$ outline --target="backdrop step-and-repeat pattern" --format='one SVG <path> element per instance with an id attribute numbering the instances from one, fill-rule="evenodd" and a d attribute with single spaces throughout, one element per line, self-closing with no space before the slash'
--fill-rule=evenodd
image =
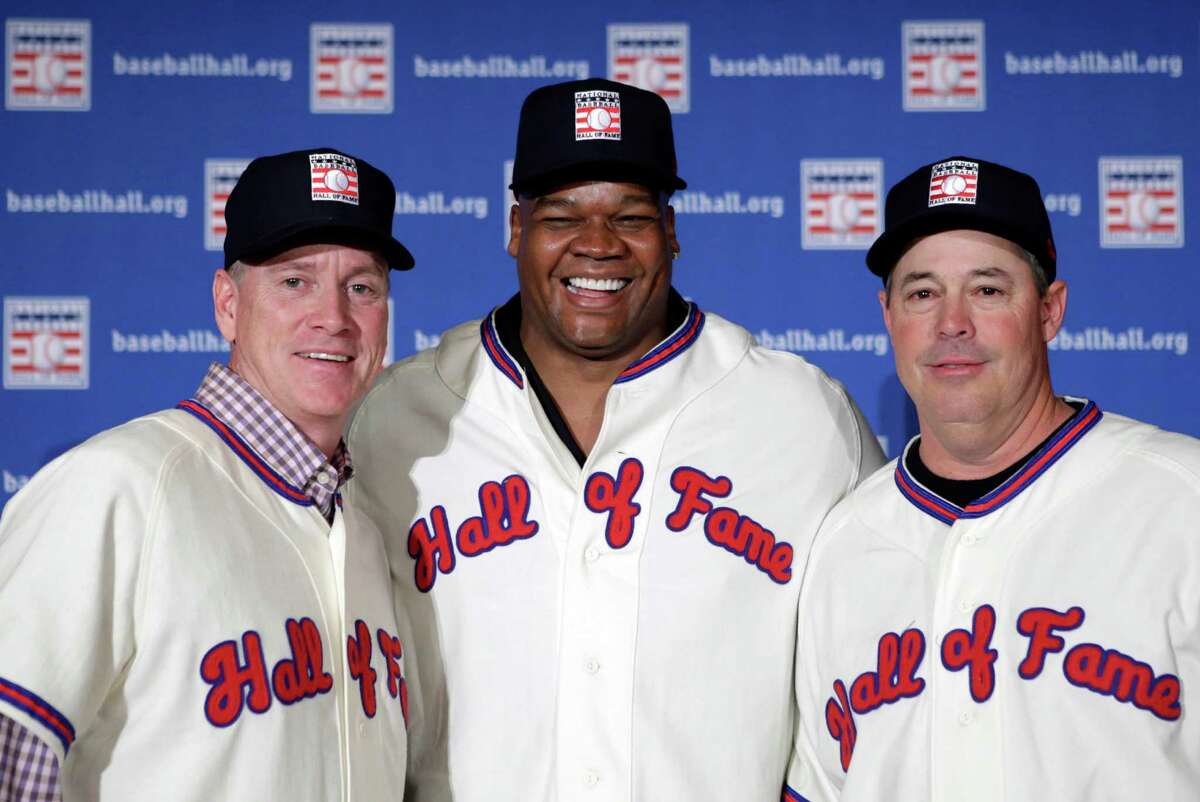
<path id="1" fill-rule="evenodd" d="M 508 182 L 520 102 L 539 84 L 600 75 L 654 89 L 673 109 L 681 172 L 690 187 L 673 198 L 682 248 L 675 284 L 703 307 L 745 324 L 767 346 L 799 353 L 846 383 L 893 456 L 915 429 L 915 416 L 898 382 L 863 253 L 880 229 L 884 191 L 918 165 L 961 152 L 1007 163 L 1037 176 L 1057 236 L 1061 275 L 1072 286 L 1065 327 L 1051 346 L 1056 388 L 1169 428 L 1200 435 L 1198 360 L 1189 348 L 1200 285 L 1183 202 L 1200 156 L 1198 140 L 1200 8 L 1195 2 L 1007 4 L 988 2 L 716 2 L 513 4 L 368 2 L 338 8 L 314 2 L 155 4 L 9 1 L 4 6 L 3 210 L 0 214 L 0 293 L 3 297 L 2 504 L 46 461 L 101 429 L 189 396 L 208 362 L 228 354 L 212 319 L 210 285 L 221 258 L 224 200 L 249 158 L 313 145 L 341 148 L 382 167 L 398 185 L 395 231 L 417 256 L 417 270 L 393 277 L 392 358 L 434 345 L 444 328 L 485 313 L 516 290 L 514 265 L 506 253 Z"/>

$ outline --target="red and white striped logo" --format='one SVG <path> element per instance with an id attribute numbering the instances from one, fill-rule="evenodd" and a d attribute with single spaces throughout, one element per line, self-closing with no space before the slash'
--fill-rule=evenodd
<path id="1" fill-rule="evenodd" d="M 87 389 L 89 376 L 88 364 L 89 300 L 84 297 L 9 297 L 4 299 L 4 372 L 3 385 L 5 389 Z"/>
<path id="2" fill-rule="evenodd" d="M 947 204 L 975 204 L 977 199 L 979 172 L 979 163 L 963 160 L 951 160 L 934 165 L 931 169 L 928 203 L 929 208 Z"/>
<path id="3" fill-rule="evenodd" d="M 337 153 L 310 154 L 311 190 L 311 199 L 315 201 L 336 201 L 355 205 L 359 205 L 359 183 L 356 163 L 354 159 Z"/>
<path id="4" fill-rule="evenodd" d="M 982 21 L 937 21 L 933 22 L 907 22 L 903 23 L 904 85 L 903 107 L 905 111 L 980 111 L 985 109 L 984 52 L 984 25 Z"/>
<path id="5" fill-rule="evenodd" d="M 204 162 L 206 211 L 204 218 L 204 241 L 206 250 L 217 251 L 222 250 L 226 232 L 225 205 L 233 188 L 249 162 L 245 160 L 208 159 Z"/>
<path id="6" fill-rule="evenodd" d="M 688 28 L 687 24 L 609 24 L 608 29 L 608 75 L 610 79 L 654 92 L 663 97 L 672 112 L 680 113 L 689 111 Z"/>
<path id="7" fill-rule="evenodd" d="M 311 83 L 310 110 L 314 113 L 390 113 L 393 108 L 393 29 L 391 24 L 325 24 L 313 23 L 310 35 L 311 63 Z"/>
<path id="8" fill-rule="evenodd" d="M 1104 157 L 1099 160 L 1101 223 L 1101 246 L 1106 248 L 1127 247 L 1139 248 L 1182 247 L 1184 243 L 1182 170 L 1182 158 L 1178 156 L 1162 157 Z"/>
<path id="9" fill-rule="evenodd" d="M 8 19 L 6 23 L 6 110 L 87 111 L 90 107 L 90 21 L 84 20 L 27 19 Z"/>
<path id="10" fill-rule="evenodd" d="M 598 139 L 621 140 L 621 110 L 619 93 L 601 90 L 575 92 L 575 105 L 574 120 L 576 141 Z"/>
<path id="11" fill-rule="evenodd" d="M 867 249 L 881 232 L 880 202 L 882 187 L 882 161 L 877 159 L 841 159 L 809 160 L 801 161 L 801 193 L 803 205 L 802 249 Z"/>

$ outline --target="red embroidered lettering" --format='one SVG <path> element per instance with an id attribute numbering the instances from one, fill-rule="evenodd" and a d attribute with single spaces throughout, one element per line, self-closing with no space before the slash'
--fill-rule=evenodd
<path id="1" fill-rule="evenodd" d="M 1152 667 L 1116 650 L 1106 649 L 1092 642 L 1074 646 L 1063 660 L 1063 675 L 1073 684 L 1113 698 L 1150 712 L 1160 719 L 1171 721 L 1180 718 L 1181 710 L 1178 702 L 1181 690 L 1178 677 L 1168 674 L 1156 678 Z"/>
<path id="2" fill-rule="evenodd" d="M 445 509 L 440 505 L 432 508 L 429 516 L 433 526 L 433 535 L 430 535 L 429 526 L 423 518 L 415 522 L 410 529 L 407 544 L 407 550 L 410 557 L 417 558 L 414 567 L 414 580 L 417 588 L 422 592 L 429 592 L 433 586 L 438 572 L 448 575 L 455 567 L 455 556 Z"/>
<path id="3" fill-rule="evenodd" d="M 1084 611 L 1078 607 L 1072 607 L 1064 614 L 1048 608 L 1033 608 L 1026 610 L 1019 615 L 1017 622 L 1017 631 L 1029 639 L 1028 649 L 1018 668 L 1019 675 L 1025 679 L 1031 679 L 1039 675 L 1043 669 L 1046 653 L 1058 653 L 1065 647 L 1065 641 L 1053 633 L 1058 630 L 1071 630 L 1080 626 L 1084 619 Z"/>
<path id="4" fill-rule="evenodd" d="M 305 617 L 299 620 L 287 619 L 286 628 L 292 656 L 279 661 L 274 667 L 272 678 L 275 695 L 282 704 L 291 704 L 301 699 L 328 692 L 332 686 L 332 677 L 323 670 L 323 645 L 320 631 L 312 619 Z"/>
<path id="5" fill-rule="evenodd" d="M 997 657 L 997 651 L 989 647 L 995 624 L 995 610 L 989 605 L 981 605 L 974 613 L 971 632 L 961 629 L 954 629 L 944 637 L 942 645 L 942 662 L 949 671 L 958 671 L 970 665 L 969 685 L 972 698 L 978 703 L 986 701 L 992 694 L 995 682 L 994 663 Z"/>
<path id="6" fill-rule="evenodd" d="M 831 736 L 839 742 L 841 765 L 844 771 L 848 771 L 857 739 L 857 731 L 844 685 L 841 680 L 835 680 L 834 685 L 835 696 L 830 698 L 827 702 L 825 713 L 826 725 Z"/>
<path id="7" fill-rule="evenodd" d="M 673 473 L 671 479 L 671 488 L 681 495 L 675 510 L 667 516 L 666 525 L 673 531 L 681 531 L 689 525 L 693 514 L 707 514 L 713 505 L 701 494 L 722 498 L 728 496 L 732 489 L 732 483 L 726 476 L 713 479 L 696 469 L 688 467 L 679 467 Z"/>
<path id="8" fill-rule="evenodd" d="M 595 472 L 588 480 L 585 486 L 585 503 L 590 511 L 600 513 L 607 512 L 606 539 L 612 549 L 618 549 L 627 545 L 632 537 L 635 520 L 641 509 L 640 505 L 632 501 L 641 485 L 644 473 L 642 464 L 636 459 L 628 458 L 619 465 L 616 479 L 604 472 Z"/>
<path id="9" fill-rule="evenodd" d="M 526 519 L 529 510 L 530 492 L 527 482 L 523 477 L 512 475 L 503 480 L 503 484 L 495 482 L 486 482 L 480 487 L 479 496 L 481 515 L 465 520 L 457 531 L 458 550 L 466 557 L 474 557 L 515 540 L 531 537 L 538 532 L 538 523 Z"/>
<path id="10" fill-rule="evenodd" d="M 386 686 L 390 697 L 394 699 L 399 697 L 402 713 L 406 726 L 408 722 L 408 706 L 407 685 L 401 673 L 400 661 L 404 655 L 400 638 L 391 635 L 381 628 L 377 630 L 377 638 L 381 652 L 384 656 L 387 676 Z"/>
<path id="11" fill-rule="evenodd" d="M 204 710 L 209 722 L 218 727 L 228 727 L 241 715 L 244 703 L 253 713 L 263 713 L 270 707 L 271 694 L 267 679 L 260 637 L 255 631 L 246 631 L 242 637 L 242 647 L 245 654 L 245 662 L 239 660 L 237 643 L 231 640 L 220 643 L 208 651 L 201 660 L 200 673 L 203 680 L 213 686 L 206 696 Z"/>
<path id="12" fill-rule="evenodd" d="M 374 718 L 377 709 L 375 687 L 377 672 L 371 666 L 372 643 L 367 625 L 361 620 L 355 620 L 355 634 L 347 636 L 347 665 L 351 678 L 359 682 L 361 707 L 367 718 Z"/>

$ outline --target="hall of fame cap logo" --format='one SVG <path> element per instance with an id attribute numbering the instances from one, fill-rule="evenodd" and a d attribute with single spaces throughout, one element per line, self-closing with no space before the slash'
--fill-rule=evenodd
<path id="1" fill-rule="evenodd" d="M 601 90 L 575 92 L 575 141 L 597 139 L 621 140 L 621 110 L 619 93 Z"/>
<path id="2" fill-rule="evenodd" d="M 27 19 L 8 19 L 6 23 L 6 110 L 87 111 L 90 107 L 90 21 L 84 20 Z"/>
<path id="3" fill-rule="evenodd" d="M 88 385 L 89 300 L 85 297 L 5 297 L 4 302 L 4 338 L 3 385 L 5 389 L 86 389 Z"/>
<path id="4" fill-rule="evenodd" d="M 1180 247 L 1184 245 L 1182 168 L 1182 158 L 1178 156 L 1158 157 L 1103 157 L 1099 159 L 1099 181 L 1101 225 L 1101 246 L 1107 248 L 1129 247 L 1133 248 Z"/>
<path id="5" fill-rule="evenodd" d="M 357 206 L 359 202 L 359 181 L 355 159 L 336 153 L 309 154 L 311 179 L 311 200 L 316 201 L 337 201 Z"/>
<path id="6" fill-rule="evenodd" d="M 313 23 L 310 30 L 311 70 L 310 110 L 314 113 L 390 113 L 393 109 L 393 29 L 391 24 L 331 24 Z"/>
<path id="7" fill-rule="evenodd" d="M 975 162 L 963 160 L 951 160 L 934 165 L 931 169 L 928 202 L 930 208 L 946 204 L 976 204 L 979 179 L 979 165 Z"/>
<path id="8" fill-rule="evenodd" d="M 981 111 L 985 109 L 984 42 L 984 25 L 982 21 L 903 22 L 903 60 L 904 66 L 903 105 L 904 111 Z"/>
<path id="9" fill-rule="evenodd" d="M 801 161 L 801 195 L 803 202 L 802 249 L 867 249 L 881 232 L 880 200 L 882 189 L 882 161 L 877 159 L 807 159 Z"/>
<path id="10" fill-rule="evenodd" d="M 222 250 L 226 232 L 225 207 L 231 192 L 250 160 L 218 159 L 207 159 L 204 163 L 206 213 L 204 217 L 204 241 L 206 250 L 217 251 Z"/>
<path id="11" fill-rule="evenodd" d="M 608 78 L 654 92 L 663 97 L 672 112 L 681 113 L 688 111 L 690 102 L 688 52 L 689 31 L 687 24 L 608 24 Z"/>

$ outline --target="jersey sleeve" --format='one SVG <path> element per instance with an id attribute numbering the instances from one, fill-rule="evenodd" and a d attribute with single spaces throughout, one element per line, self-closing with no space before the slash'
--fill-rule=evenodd
<path id="1" fill-rule="evenodd" d="M 887 462 L 887 458 L 884 453 L 877 438 L 859 407 L 852 397 L 843 388 L 853 421 L 854 430 L 857 437 L 860 456 L 857 475 L 852 486 L 856 486 Z"/>
<path id="2" fill-rule="evenodd" d="M 0 712 L 32 732 L 52 749 L 61 765 L 79 733 L 86 730 L 131 657 L 134 649 L 134 610 L 138 568 L 149 501 L 153 493 L 154 471 L 120 450 L 118 437 L 102 442 L 92 441 L 64 455 L 40 471 L 4 508 L 0 528 Z"/>

